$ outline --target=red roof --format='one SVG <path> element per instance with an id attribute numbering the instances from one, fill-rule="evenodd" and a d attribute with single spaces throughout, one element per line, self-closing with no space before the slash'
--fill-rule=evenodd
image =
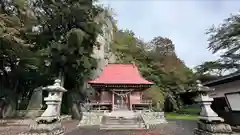
<path id="1" fill-rule="evenodd" d="M 102 73 L 99 77 L 94 80 L 87 82 L 90 84 L 132 84 L 130 85 L 137 84 L 149 84 L 147 85 L 153 84 L 153 83 L 144 79 L 140 74 L 137 67 L 133 64 L 109 64 L 105 66 Z"/>

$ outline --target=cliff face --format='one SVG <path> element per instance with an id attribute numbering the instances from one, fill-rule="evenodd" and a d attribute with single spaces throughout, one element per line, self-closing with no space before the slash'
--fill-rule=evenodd
<path id="1" fill-rule="evenodd" d="M 102 29 L 103 33 L 97 37 L 97 43 L 98 45 L 94 47 L 93 53 L 93 57 L 98 60 L 98 67 L 94 72 L 92 76 L 93 79 L 100 75 L 103 69 L 106 64 L 114 62 L 114 58 L 112 58 L 112 52 L 110 50 L 110 45 L 113 39 L 113 27 L 112 23 L 108 18 L 104 16 L 104 21 L 103 24 Z M 104 15 L 104 13 L 102 14 Z"/>
<path id="2" fill-rule="evenodd" d="M 103 32 L 97 38 L 97 46 L 94 47 L 93 54 L 92 56 L 97 60 L 97 69 L 93 70 L 92 73 L 91 79 L 94 79 L 98 77 L 102 72 L 105 65 L 109 63 L 114 63 L 115 61 L 115 56 L 110 50 L 110 45 L 113 39 L 113 25 L 110 19 L 108 18 L 106 13 L 102 13 L 101 15 L 100 13 L 101 19 L 96 21 L 101 21 L 102 24 L 103 22 L 102 30 Z M 87 94 L 90 98 L 94 91 L 86 82 L 87 88 Z"/>

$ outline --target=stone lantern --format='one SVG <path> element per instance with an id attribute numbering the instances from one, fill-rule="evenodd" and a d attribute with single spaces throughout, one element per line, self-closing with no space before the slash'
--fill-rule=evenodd
<path id="1" fill-rule="evenodd" d="M 33 125 L 31 125 L 30 130 L 28 133 L 25 133 L 25 135 L 28 134 L 30 135 L 34 134 L 46 134 L 46 135 L 50 134 L 59 135 L 64 133 L 60 120 L 60 107 L 62 99 L 62 93 L 68 91 L 61 86 L 60 85 L 61 82 L 58 78 L 53 85 L 45 87 L 42 89 L 48 91 L 48 97 L 44 98 L 44 101 L 46 101 L 47 107 L 47 108 L 40 117 L 36 118 L 36 121 L 37 123 Z"/>
<path id="2" fill-rule="evenodd" d="M 54 85 L 48 86 L 42 89 L 48 91 L 48 97 L 44 98 L 45 103 L 46 101 L 47 107 L 47 108 L 40 117 L 37 118 L 37 122 L 40 123 L 44 122 L 46 123 L 50 123 L 54 121 L 58 121 L 60 116 L 60 108 L 59 110 L 61 104 L 62 98 L 62 93 L 67 91 L 60 85 L 61 81 L 62 80 L 56 79 Z"/>
<path id="3" fill-rule="evenodd" d="M 197 129 L 195 129 L 194 135 L 233 135 L 232 130 L 230 125 L 224 123 L 224 119 L 218 116 L 218 114 L 212 110 L 211 106 L 213 99 L 214 98 L 209 97 L 208 92 L 213 90 L 215 90 L 208 87 L 202 85 L 200 81 L 197 81 L 197 88 L 198 96 L 196 100 L 200 105 L 201 107 L 201 109 L 198 124 L 197 122 L 198 126 Z"/>

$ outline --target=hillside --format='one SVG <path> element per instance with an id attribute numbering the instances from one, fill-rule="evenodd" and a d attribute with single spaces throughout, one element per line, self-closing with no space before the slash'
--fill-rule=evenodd
<path id="1" fill-rule="evenodd" d="M 186 67 L 183 61 L 176 55 L 173 42 L 169 38 L 156 37 L 150 42 L 151 44 L 143 42 L 135 36 L 134 32 L 127 30 L 117 30 L 114 32 L 113 41 L 110 48 L 115 55 L 116 59 L 116 63 L 135 63 L 139 68 L 142 75 L 147 79 L 154 82 L 155 85 L 146 92 L 145 95 L 153 100 L 156 105 L 159 101 L 163 107 L 164 99 L 168 94 L 172 98 L 173 104 L 178 101 L 176 93 L 183 91 L 189 88 L 193 82 L 194 75 L 190 69 Z M 146 49 L 147 46 L 151 46 L 151 49 Z M 177 106 L 174 108 L 177 109 Z"/>

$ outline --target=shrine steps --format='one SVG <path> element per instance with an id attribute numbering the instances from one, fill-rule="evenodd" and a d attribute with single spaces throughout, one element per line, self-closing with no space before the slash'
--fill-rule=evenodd
<path id="1" fill-rule="evenodd" d="M 141 117 L 127 118 L 119 117 L 103 116 L 101 126 L 100 124 L 100 129 L 103 130 L 142 130 L 146 129 L 146 126 L 144 122 Z"/>

